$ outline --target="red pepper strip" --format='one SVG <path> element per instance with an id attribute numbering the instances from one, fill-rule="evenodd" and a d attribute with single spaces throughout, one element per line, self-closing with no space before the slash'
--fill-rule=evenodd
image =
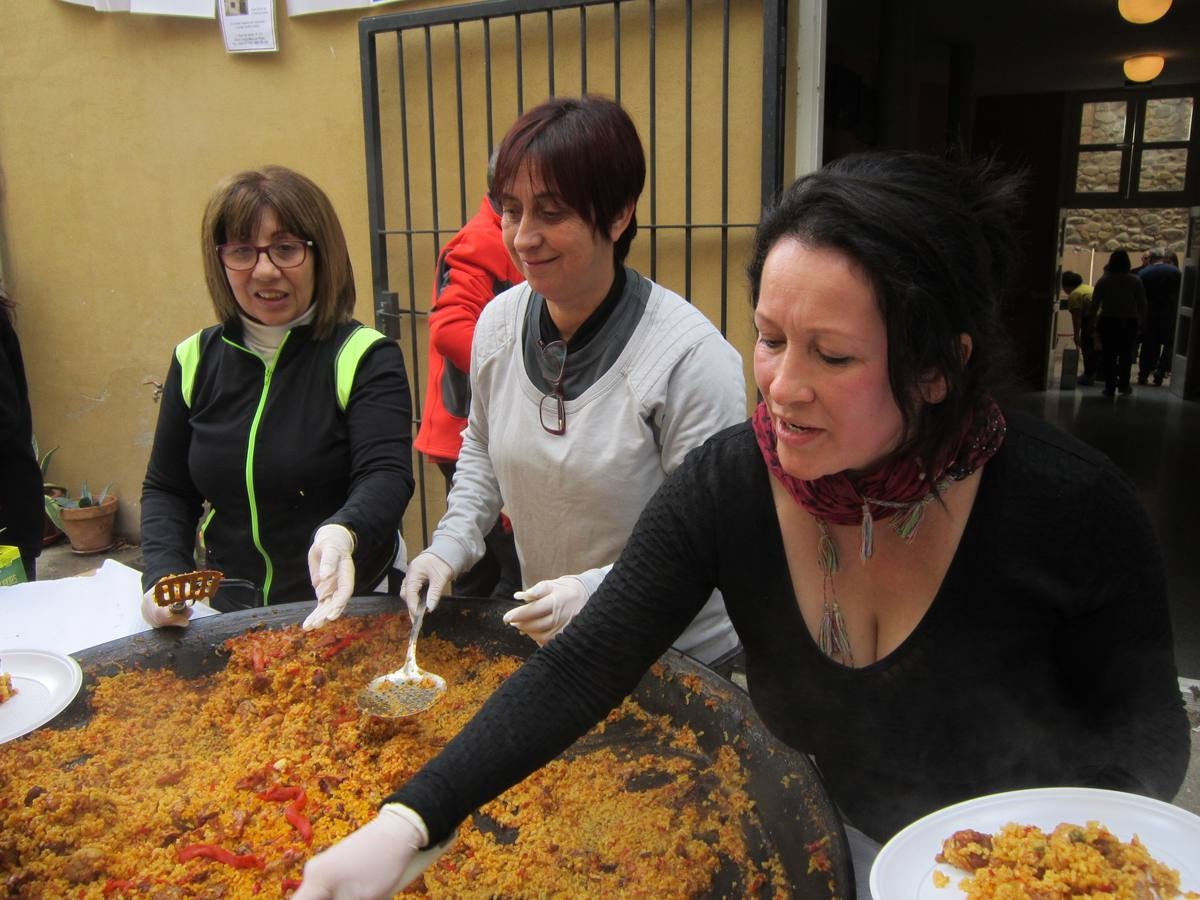
<path id="1" fill-rule="evenodd" d="M 311 824 L 307 817 L 303 815 L 302 811 L 307 801 L 306 795 L 303 789 L 295 786 L 285 786 L 279 785 L 256 794 L 259 798 L 266 801 L 292 801 L 284 810 L 285 818 L 300 835 L 306 843 L 311 843 L 313 835 Z"/>
<path id="2" fill-rule="evenodd" d="M 332 724 L 336 726 L 348 722 L 357 720 L 358 716 L 357 711 L 351 711 L 345 706 L 341 706 L 332 720 Z"/>
<path id="3" fill-rule="evenodd" d="M 279 785 L 271 787 L 267 790 L 258 792 L 256 796 L 265 801 L 286 801 L 293 800 L 300 796 L 303 796 L 303 790 L 295 786 L 288 786 Z"/>
<path id="4" fill-rule="evenodd" d="M 285 818 L 296 830 L 306 843 L 311 843 L 313 838 L 313 832 L 310 821 L 301 811 L 306 800 L 302 793 L 298 799 L 287 806 L 285 810 Z"/>
<path id="5" fill-rule="evenodd" d="M 119 891 L 134 889 L 138 885 L 134 881 L 126 879 L 109 879 L 106 883 L 103 889 L 104 896 L 108 896 Z"/>
<path id="6" fill-rule="evenodd" d="M 252 653 L 252 666 L 253 670 L 256 674 L 264 672 L 266 667 L 266 659 L 262 649 L 255 649 Z"/>
<path id="7" fill-rule="evenodd" d="M 281 891 L 298 890 L 301 884 L 301 880 L 294 878 L 284 878 L 281 883 Z"/>
<path id="8" fill-rule="evenodd" d="M 178 861 L 182 863 L 195 858 L 205 858 L 214 860 L 236 868 L 253 868 L 262 869 L 266 867 L 264 861 L 256 855 L 247 853 L 239 855 L 222 847 L 206 844 L 194 844 L 181 849 L 178 854 Z"/>
<path id="9" fill-rule="evenodd" d="M 321 659 L 328 659 L 345 649 L 364 637 L 366 633 L 353 633 L 341 638 L 318 653 Z"/>

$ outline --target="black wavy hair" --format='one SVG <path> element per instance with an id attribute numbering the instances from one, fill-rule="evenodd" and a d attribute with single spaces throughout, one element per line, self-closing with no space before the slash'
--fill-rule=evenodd
<path id="1" fill-rule="evenodd" d="M 872 284 L 887 331 L 889 382 L 903 419 L 906 437 L 895 454 L 913 453 L 928 464 L 941 458 L 958 435 L 967 412 L 999 384 L 1008 367 L 1008 340 L 1001 318 L 1002 301 L 1020 257 L 1013 219 L 1021 204 L 1022 175 L 1001 172 L 993 162 L 953 163 L 919 153 L 883 151 L 849 155 L 795 181 L 763 216 L 757 230 L 748 270 L 752 304 L 757 306 L 764 262 L 775 243 L 788 237 L 812 248 L 827 248 L 846 254 Z M 933 373 L 945 378 L 946 397 L 938 404 L 925 403 L 918 388 Z M 968 360 L 963 359 L 961 336 L 969 336 L 972 348 Z"/>

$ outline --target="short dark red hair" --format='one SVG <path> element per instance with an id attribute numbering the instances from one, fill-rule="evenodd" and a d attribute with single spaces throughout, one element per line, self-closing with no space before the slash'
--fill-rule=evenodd
<path id="1" fill-rule="evenodd" d="M 498 199 L 509 192 L 521 166 L 527 163 L 540 178 L 546 189 L 555 193 L 596 231 L 605 232 L 628 206 L 636 204 L 645 183 L 645 156 L 635 124 L 622 107 L 612 100 L 593 94 L 575 98 L 553 98 L 522 114 L 505 136 L 496 155 L 493 193 Z M 614 262 L 623 263 L 637 230 L 636 211 L 614 245 Z"/>

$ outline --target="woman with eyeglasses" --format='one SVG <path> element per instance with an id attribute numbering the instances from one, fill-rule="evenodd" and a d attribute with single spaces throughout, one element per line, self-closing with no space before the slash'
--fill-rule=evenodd
<path id="1" fill-rule="evenodd" d="M 207 567 L 248 590 L 219 592 L 212 605 L 224 611 L 247 605 L 316 600 L 306 628 L 339 616 L 351 594 L 371 591 L 389 575 L 398 550 L 398 525 L 412 493 L 410 392 L 399 346 L 353 319 L 355 292 L 351 262 L 339 220 L 327 196 L 309 178 L 278 165 L 233 174 L 218 185 L 207 205 L 201 230 L 201 248 L 207 283 L 218 322 L 177 344 L 163 388 L 158 422 L 142 493 L 141 539 L 145 564 L 143 614 L 152 625 L 186 625 L 192 609 L 176 613 L 153 602 L 153 586 L 164 577 Z M 196 561 L 197 527 L 205 559 Z"/>
<path id="2" fill-rule="evenodd" d="M 1189 758 L 1189 726 L 1177 680 L 1162 558 L 1133 486 L 1107 457 L 1034 417 L 1005 409 L 992 395 L 1005 340 L 1000 314 L 1018 242 L 1010 225 L 1014 186 L 1007 178 L 917 155 L 880 153 L 840 159 L 793 184 L 758 227 L 749 268 L 755 327 L 754 373 L 762 399 L 751 418 L 709 439 L 670 476 L 646 507 L 613 570 L 569 627 L 510 676 L 446 748 L 389 797 L 375 819 L 308 862 L 296 900 L 392 896 L 419 848 L 438 845 L 473 811 L 566 749 L 628 694 L 714 588 L 719 587 L 744 647 L 749 692 L 764 723 L 780 740 L 813 757 L 845 824 L 859 898 L 870 898 L 868 872 L 877 847 L 911 822 L 958 801 L 1026 787 L 1098 787 L 1172 800 L 1181 785 Z M 916 882 L 882 886 L 916 897 Z"/>
<path id="3" fill-rule="evenodd" d="M 552 639 L 587 601 L 622 548 L 643 505 L 688 452 L 718 430 L 745 419 L 746 399 L 740 356 L 705 317 L 683 299 L 623 264 L 637 230 L 636 205 L 644 184 L 645 162 L 638 133 L 628 114 L 613 100 L 587 96 L 551 100 L 523 114 L 504 137 L 496 155 L 493 194 L 501 209 L 503 240 L 526 281 L 498 296 L 483 310 L 473 338 L 470 412 L 448 505 L 427 549 L 411 561 L 402 592 L 411 611 L 424 590 L 431 611 L 452 578 L 470 569 L 485 551 L 483 537 L 503 507 L 511 521 L 526 590 L 516 595 L 528 602 L 505 617 L 540 644 Z M 718 594 L 712 597 L 675 645 L 706 663 L 726 659 L 738 645 Z"/>

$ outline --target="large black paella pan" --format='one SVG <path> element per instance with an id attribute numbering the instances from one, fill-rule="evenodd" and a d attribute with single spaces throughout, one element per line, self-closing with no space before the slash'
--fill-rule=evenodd
<path id="1" fill-rule="evenodd" d="M 752 855 L 759 861 L 776 854 L 795 898 L 853 898 L 854 882 L 842 827 L 811 761 L 775 740 L 763 727 L 744 692 L 687 657 L 670 650 L 641 682 L 633 696 L 649 714 L 669 716 L 674 724 L 691 728 L 697 735 L 701 754 L 714 756 L 722 745 L 734 748 L 748 777 L 747 789 L 754 810 L 743 818 L 742 828 Z M 310 609 L 305 603 L 242 611 L 196 620 L 188 628 L 143 633 L 75 653 L 85 673 L 85 690 L 51 726 L 59 728 L 78 726 L 91 717 L 87 691 L 97 678 L 130 668 L 168 668 L 181 677 L 194 678 L 224 668 L 226 657 L 222 643 L 251 629 L 276 629 L 300 623 Z M 534 649 L 532 642 L 501 621 L 502 613 L 512 605 L 447 597 L 436 615 L 426 618 L 423 636 L 436 636 L 458 646 L 482 648 L 489 654 L 525 657 Z M 563 756 L 573 758 L 606 749 L 651 760 L 680 752 L 632 728 L 618 725 L 583 738 Z M 363 616 L 397 611 L 398 603 L 392 598 L 365 597 L 353 599 L 345 616 Z M 720 870 L 709 896 L 740 896 L 745 893 L 735 865 Z M 636 792 L 641 786 L 636 780 L 653 781 L 656 776 L 652 761 L 625 788 Z M 380 660 L 380 673 L 398 666 L 403 649 L 398 647 L 396 660 Z M 813 848 L 819 848 L 827 872 L 814 867 Z M 487 831 L 486 817 L 476 816 L 475 825 Z"/>

